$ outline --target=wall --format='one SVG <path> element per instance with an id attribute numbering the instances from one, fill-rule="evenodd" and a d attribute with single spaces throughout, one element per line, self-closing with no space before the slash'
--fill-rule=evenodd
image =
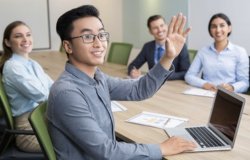
<path id="1" fill-rule="evenodd" d="M 23 1 L 17 0 L 1 0 L 0 17 L 0 36 L 2 40 L 4 30 L 8 24 L 14 21 L 20 20 L 24 22 L 31 28 L 33 36 L 34 42 L 34 48 L 39 49 L 49 49 L 50 47 L 50 40 L 49 21 L 48 4 L 48 0 L 21 0 Z M 1 44 L 0 49 L 1 50 L 2 50 L 2 46 Z M 19 7 L 21 6 L 28 6 L 26 7 Z"/>
<path id="2" fill-rule="evenodd" d="M 123 0 L 123 22 L 124 30 L 123 28 L 124 41 L 127 42 L 133 43 L 135 48 L 141 48 L 145 42 L 149 41 L 153 39 L 153 37 L 149 34 L 147 26 L 147 21 L 148 17 L 155 14 L 159 14 L 166 18 L 167 23 L 170 21 L 172 16 L 177 14 L 177 13 L 181 12 L 185 15 L 187 15 L 188 1 L 178 0 L 135 0 L 137 1 L 131 0 Z"/>
<path id="3" fill-rule="evenodd" d="M 59 37 L 56 32 L 56 23 L 58 18 L 65 12 L 71 9 L 79 6 L 82 5 L 86 4 L 91 3 L 91 0 L 75 0 L 71 1 L 67 0 L 49 0 L 50 10 L 50 23 L 51 35 L 51 39 L 52 43 L 51 50 L 59 50 L 59 49 L 61 42 Z"/>
<path id="4" fill-rule="evenodd" d="M 123 11 L 122 5 L 122 1 L 124 0 L 92 0 L 92 4 L 96 6 L 99 9 L 100 13 L 100 17 L 101 17 L 106 29 L 110 34 L 110 42 L 115 41 L 123 41 L 123 36 L 122 32 L 124 28 L 123 26 L 123 22 L 122 15 L 123 14 L 122 9 Z"/>
<path id="5" fill-rule="evenodd" d="M 51 49 L 54 50 L 59 50 L 60 44 L 60 39 L 56 32 L 56 22 L 60 15 L 69 10 L 76 7 L 87 4 L 91 4 L 97 7 L 100 12 L 100 16 L 102 19 L 104 23 L 105 27 L 108 32 L 110 32 L 111 37 L 111 41 L 122 41 L 122 31 L 123 29 L 121 16 L 122 18 L 122 9 L 121 4 L 122 0 L 109 0 L 105 1 L 101 0 L 76 0 L 72 1 L 66 0 L 49 0 L 50 8 L 51 33 L 52 46 Z"/>

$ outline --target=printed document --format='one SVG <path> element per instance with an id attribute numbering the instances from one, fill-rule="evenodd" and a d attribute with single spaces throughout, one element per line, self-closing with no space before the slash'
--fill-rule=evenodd
<path id="1" fill-rule="evenodd" d="M 164 129 L 165 128 L 172 128 L 177 126 L 189 120 L 185 118 L 182 118 L 174 116 L 167 115 L 155 113 L 147 112 L 143 112 L 127 120 L 127 122 L 133 123 L 150 126 Z"/>

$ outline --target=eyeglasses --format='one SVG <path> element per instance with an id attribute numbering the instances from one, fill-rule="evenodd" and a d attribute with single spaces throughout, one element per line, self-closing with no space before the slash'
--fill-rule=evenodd
<path id="1" fill-rule="evenodd" d="M 80 36 L 69 38 L 72 39 L 79 38 L 81 37 L 83 41 L 83 43 L 93 43 L 95 39 L 96 36 L 100 41 L 105 42 L 103 41 L 108 41 L 110 36 L 109 37 L 109 33 L 107 32 L 102 32 L 96 35 L 92 34 L 84 34 Z"/>

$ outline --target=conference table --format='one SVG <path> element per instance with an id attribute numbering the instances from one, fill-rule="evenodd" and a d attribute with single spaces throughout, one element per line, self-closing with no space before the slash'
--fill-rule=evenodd
<path id="1" fill-rule="evenodd" d="M 116 136 L 127 142 L 146 143 L 160 143 L 169 138 L 163 129 L 156 128 L 127 122 L 128 119 L 144 111 L 180 117 L 189 119 L 181 126 L 189 126 L 206 124 L 209 118 L 211 108 L 213 104 L 213 98 L 209 97 L 188 95 L 183 94 L 182 92 L 192 87 L 182 81 L 167 81 L 156 94 L 147 100 L 139 101 L 119 101 L 120 104 L 127 108 L 127 110 L 119 112 L 114 112 Z M 249 148 L 250 140 L 250 96 L 243 94 L 239 94 L 246 99 L 246 102 L 242 117 L 240 126 L 235 144 L 233 150 L 229 151 L 225 151 L 190 153 L 183 153 L 176 155 L 164 157 L 165 159 L 174 160 L 207 160 L 205 159 L 228 160 L 232 159 L 243 160 L 250 159 L 250 146 Z M 39 53 L 35 53 L 31 54 L 31 57 L 39 62 L 47 73 L 54 79 L 56 79 L 64 69 L 67 58 L 65 54 L 58 52 L 43 52 Z M 99 67 L 102 71 L 110 75 L 122 78 L 126 78 L 126 66 L 122 65 L 107 63 L 105 63 Z"/>

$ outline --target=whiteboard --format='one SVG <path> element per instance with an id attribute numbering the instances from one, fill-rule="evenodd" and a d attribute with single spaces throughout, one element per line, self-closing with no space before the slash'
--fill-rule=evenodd
<path id="1" fill-rule="evenodd" d="M 3 34 L 4 30 L 8 24 L 14 21 L 19 20 L 23 21 L 31 28 L 34 41 L 33 43 L 34 47 L 34 50 L 43 49 L 49 49 L 51 48 L 49 20 L 49 0 L 0 0 L 0 30 L 1 44 L 3 43 L 2 42 Z M 0 50 L 2 50 L 2 45 L 0 45 Z"/>

